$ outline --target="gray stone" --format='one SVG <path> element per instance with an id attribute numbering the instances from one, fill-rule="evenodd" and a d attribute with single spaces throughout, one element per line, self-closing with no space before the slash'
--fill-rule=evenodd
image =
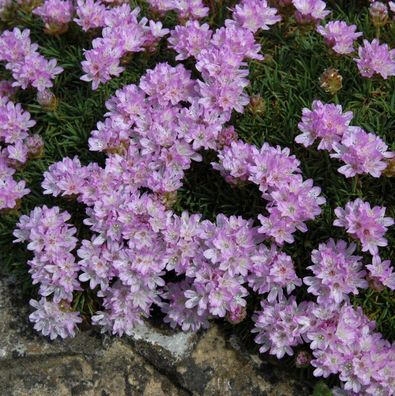
<path id="1" fill-rule="evenodd" d="M 249 354 L 235 337 L 228 342 L 217 325 L 213 325 L 210 329 L 194 339 L 189 345 L 192 349 L 181 358 L 171 352 L 171 346 L 165 350 L 158 344 L 147 342 L 141 339 L 131 341 L 137 351 L 169 377 L 193 395 L 216 396 L 276 396 L 309 395 L 308 389 L 287 373 L 274 366 L 269 365 L 262 371 L 262 361 L 259 356 Z M 153 328 L 149 328 L 150 333 L 160 332 Z M 154 338 L 151 334 L 150 339 Z"/>
<path id="2" fill-rule="evenodd" d="M 214 325 L 207 331 L 196 334 L 177 332 L 166 329 L 159 329 L 147 323 L 136 328 L 132 336 L 123 338 L 105 337 L 93 331 L 82 331 L 73 339 L 51 341 L 36 334 L 28 320 L 29 306 L 21 298 L 17 287 L 11 279 L 0 276 L 0 396 L 62 396 L 66 395 L 75 396 L 187 396 L 278 396 L 309 395 L 308 389 L 283 371 L 264 361 L 257 355 L 250 354 L 237 337 L 225 337 L 219 326 Z"/>

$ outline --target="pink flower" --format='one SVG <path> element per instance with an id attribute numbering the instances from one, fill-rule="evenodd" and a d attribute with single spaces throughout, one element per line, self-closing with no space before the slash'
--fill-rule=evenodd
<path id="1" fill-rule="evenodd" d="M 265 30 L 269 30 L 269 26 L 275 24 L 281 20 L 281 16 L 277 15 L 277 10 L 268 6 L 267 0 L 243 0 L 241 3 L 236 5 L 233 14 L 233 19 L 242 27 L 249 30 L 254 33 L 260 29 Z"/>
<path id="2" fill-rule="evenodd" d="M 75 312 L 71 311 L 69 306 L 61 305 L 49 301 L 43 297 L 38 301 L 31 299 L 29 304 L 36 309 L 29 317 L 30 321 L 34 323 L 34 329 L 40 332 L 45 336 L 49 336 L 52 341 L 59 336 L 62 338 L 74 337 L 77 324 L 82 322 L 79 312 Z"/>
<path id="3" fill-rule="evenodd" d="M 353 116 L 353 113 L 349 111 L 343 113 L 342 106 L 333 104 L 325 104 L 320 101 L 315 100 L 312 105 L 312 110 L 305 108 L 303 110 L 302 121 L 297 125 L 302 134 L 296 136 L 295 141 L 307 147 L 313 144 L 317 138 L 320 140 L 318 146 L 318 150 L 333 150 L 334 144 L 340 142 L 343 136 L 347 131 Z"/>
<path id="4" fill-rule="evenodd" d="M 105 26 L 105 20 L 106 8 L 104 4 L 99 1 L 91 0 L 77 0 L 76 13 L 78 17 L 73 20 L 85 31 L 87 31 L 91 29 L 100 28 Z"/>
<path id="5" fill-rule="evenodd" d="M 365 267 L 369 270 L 369 275 L 372 279 L 377 281 L 381 284 L 387 287 L 391 290 L 395 290 L 395 274 L 390 260 L 386 260 L 382 261 L 378 255 L 374 255 L 372 261 L 373 262 Z"/>
<path id="6" fill-rule="evenodd" d="M 376 178 L 380 177 L 383 171 L 387 167 L 386 158 L 394 158 L 394 153 L 387 151 L 388 147 L 381 138 L 371 133 L 367 133 L 362 129 L 358 127 L 349 127 L 347 131 L 343 136 L 341 142 L 333 144 L 334 153 L 329 156 L 340 159 L 346 164 L 338 169 L 340 173 L 344 174 L 347 178 L 352 177 L 358 174 L 369 174 Z"/>
<path id="7" fill-rule="evenodd" d="M 359 58 L 354 58 L 361 74 L 364 77 L 370 78 L 377 74 L 381 75 L 385 79 L 395 75 L 395 49 L 390 50 L 387 44 L 380 44 L 379 40 L 375 39 L 371 42 L 364 40 L 363 45 L 359 47 L 358 52 Z"/>
<path id="8" fill-rule="evenodd" d="M 346 204 L 345 209 L 339 207 L 335 209 L 335 213 L 338 218 L 334 221 L 334 225 L 340 227 L 344 227 L 349 234 L 354 238 L 359 240 L 362 245 L 362 251 L 368 251 L 373 255 L 378 255 L 378 247 L 387 246 L 387 241 L 384 237 L 388 227 L 394 225 L 394 220 L 389 217 L 385 217 L 386 208 L 377 206 L 371 208 L 370 204 L 359 199 Z"/>
<path id="9" fill-rule="evenodd" d="M 314 295 L 318 296 L 317 300 L 319 304 L 327 305 L 330 304 L 339 304 L 343 301 L 349 301 L 348 293 L 358 294 L 358 288 L 366 288 L 368 284 L 364 277 L 367 274 L 362 269 L 361 257 L 352 255 L 356 248 L 355 243 L 348 246 L 346 242 L 341 240 L 336 242 L 331 238 L 326 244 L 320 244 L 318 250 L 313 250 L 311 257 L 313 264 L 307 268 L 314 272 L 314 277 L 306 277 L 302 280 L 309 286 L 308 291 Z"/>
<path id="10" fill-rule="evenodd" d="M 321 0 L 292 0 L 293 5 L 296 9 L 296 18 L 299 23 L 316 23 L 320 20 L 325 18 L 326 16 L 330 14 L 330 11 L 326 10 L 326 3 Z"/>
<path id="11" fill-rule="evenodd" d="M 336 21 L 338 20 L 327 23 L 325 26 L 318 26 L 317 30 L 324 38 L 326 42 L 336 53 L 341 54 L 348 54 L 354 52 L 354 41 L 363 34 L 360 32 L 356 32 L 356 25 L 348 25 L 343 21 Z"/>

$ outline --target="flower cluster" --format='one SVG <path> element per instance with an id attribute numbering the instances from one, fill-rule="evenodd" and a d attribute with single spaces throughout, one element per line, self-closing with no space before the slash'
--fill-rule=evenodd
<path id="1" fill-rule="evenodd" d="M 204 108 L 205 113 L 214 113 L 209 118 L 219 117 L 223 119 L 222 123 L 229 120 L 232 111 L 243 112 L 243 108 L 250 102 L 243 89 L 248 85 L 247 72 L 245 59 L 253 59 L 260 60 L 264 58 L 259 53 L 261 46 L 256 43 L 253 33 L 259 29 L 267 29 L 269 25 L 276 23 L 280 20 L 275 9 L 268 7 L 265 1 L 247 1 L 235 8 L 233 18 L 225 20 L 225 26 L 212 32 L 206 24 L 201 25 L 197 22 L 187 22 L 185 26 L 176 27 L 171 33 L 169 44 L 178 54 L 176 59 L 185 59 L 192 56 L 196 59 L 196 68 L 201 74 L 202 80 L 197 80 L 196 95 L 196 106 Z M 251 13 L 255 6 L 262 13 L 258 16 Z"/>
<path id="2" fill-rule="evenodd" d="M 207 16 L 209 12 L 209 8 L 205 6 L 202 0 L 148 0 L 150 6 L 152 10 L 160 14 L 163 14 L 169 11 L 175 11 L 178 15 L 180 21 L 191 20 L 195 20 L 203 18 Z"/>
<path id="3" fill-rule="evenodd" d="M 269 248 L 262 244 L 258 248 L 254 256 L 251 257 L 251 262 L 250 273 L 247 279 L 250 287 L 256 292 L 260 294 L 268 293 L 267 298 L 268 302 L 272 303 L 278 300 L 282 301 L 284 298 L 283 290 L 286 289 L 288 295 L 297 287 L 302 286 L 302 281 L 296 274 L 293 262 L 291 257 L 283 252 L 281 252 L 273 245 Z"/>
<path id="4" fill-rule="evenodd" d="M 371 42 L 364 40 L 363 45 L 359 47 L 358 52 L 359 58 L 354 59 L 362 76 L 365 77 L 370 78 L 377 74 L 382 76 L 382 78 L 387 79 L 388 77 L 395 76 L 395 49 L 389 49 L 388 44 L 380 44 L 379 40 L 375 39 Z"/>
<path id="5" fill-rule="evenodd" d="M 72 227 L 66 223 L 71 217 L 69 213 L 60 211 L 59 207 L 49 208 L 45 206 L 41 208 L 37 207 L 31 212 L 30 216 L 24 215 L 21 216 L 14 232 L 16 238 L 15 242 L 28 242 L 27 248 L 34 253 L 34 258 L 28 262 L 33 283 L 40 285 L 39 293 L 44 297 L 52 296 L 53 302 L 58 303 L 64 300 L 71 302 L 73 298 L 72 292 L 80 289 L 79 283 L 77 279 L 77 274 L 80 267 L 75 262 L 75 258 L 71 252 L 75 249 L 77 240 L 74 235 L 76 234 L 76 228 Z"/>
<path id="6" fill-rule="evenodd" d="M 77 0 L 77 3 L 75 9 L 77 17 L 74 20 L 85 32 L 92 29 L 103 28 L 105 25 L 105 18 L 107 11 L 106 5 L 99 1 L 91 0 Z"/>
<path id="7" fill-rule="evenodd" d="M 386 159 L 394 158 L 394 152 L 387 151 L 388 147 L 380 137 L 372 133 L 368 133 L 358 127 L 350 127 L 347 132 L 343 137 L 341 143 L 335 144 L 334 149 L 335 153 L 331 154 L 331 157 L 340 159 L 346 164 L 337 170 L 347 177 L 352 177 L 358 174 L 369 174 L 374 177 L 380 177 L 387 165 Z"/>
<path id="8" fill-rule="evenodd" d="M 6 62 L 6 68 L 10 70 L 15 81 L 12 85 L 24 89 L 30 86 L 36 88 L 39 92 L 44 91 L 53 86 L 52 80 L 64 70 L 58 66 L 56 59 L 47 60 L 37 51 L 38 45 L 30 42 L 30 31 L 26 29 L 22 31 L 15 27 L 12 31 L 4 31 L 0 36 L 0 61 Z"/>
<path id="9" fill-rule="evenodd" d="M 275 24 L 281 20 L 281 16 L 277 15 L 277 9 L 269 7 L 266 0 L 243 0 L 241 3 L 236 5 L 233 14 L 233 18 L 238 25 L 254 33 L 260 30 L 269 30 L 269 26 Z"/>
<path id="10" fill-rule="evenodd" d="M 366 266 L 369 272 L 369 278 L 374 282 L 376 287 L 380 290 L 382 288 L 387 287 L 391 290 L 395 290 L 395 273 L 392 265 L 390 260 L 382 260 L 378 255 L 374 255 L 372 261 L 372 263 Z"/>
<path id="11" fill-rule="evenodd" d="M 0 96 L 0 211 L 8 210 L 17 207 L 21 198 L 30 192 L 26 187 L 25 181 L 17 181 L 12 178 L 16 170 L 23 166 L 28 160 L 40 156 L 43 146 L 43 141 L 39 135 L 29 135 L 28 130 L 35 125 L 35 121 L 30 119 L 30 114 L 22 109 L 21 104 L 14 104 L 8 97 Z"/>
<path id="12" fill-rule="evenodd" d="M 59 304 L 55 302 L 47 300 L 44 296 L 38 301 L 31 299 L 29 304 L 36 310 L 28 316 L 33 325 L 35 330 L 40 332 L 45 336 L 49 336 L 51 340 L 53 340 L 60 336 L 62 338 L 74 337 L 77 324 L 81 323 L 82 319 L 79 314 L 79 312 L 72 311 L 71 308 L 67 302 L 63 302 Z"/>
<path id="13" fill-rule="evenodd" d="M 344 227 L 349 234 L 354 238 L 360 241 L 362 245 L 362 251 L 368 251 L 373 255 L 378 255 L 378 247 L 387 246 L 387 241 L 384 237 L 388 227 L 392 226 L 394 224 L 394 220 L 389 217 L 385 217 L 386 208 L 377 206 L 372 208 L 370 204 L 359 199 L 356 199 L 355 201 L 347 203 L 344 209 L 340 207 L 336 208 L 335 211 L 337 218 L 334 222 L 334 225 L 340 227 Z"/>
<path id="14" fill-rule="evenodd" d="M 208 15 L 208 7 L 200 0 L 149 0 L 152 11 L 161 14 L 174 10 L 181 23 L 172 30 L 164 29 L 161 23 L 139 17 L 140 9 L 132 9 L 122 0 L 109 1 L 77 0 L 75 21 L 84 31 L 93 30 L 92 49 L 85 51 L 83 80 L 92 82 L 93 89 L 121 74 L 132 53 L 155 51 L 161 38 L 169 33 L 168 46 L 175 51 L 177 61 L 189 60 L 184 64 L 159 63 L 145 72 L 138 83 L 121 87 L 106 103 L 107 112 L 89 137 L 89 149 L 106 154 L 104 163 L 83 165 L 78 157 L 68 158 L 49 166 L 42 183 L 44 194 L 75 200 L 85 207 L 84 224 L 89 230 L 79 242 L 76 237 L 76 229 L 69 224 L 70 215 L 57 208 L 36 208 L 27 216 L 22 216 L 14 233 L 17 242 L 27 242 L 34 256 L 28 263 L 34 284 L 39 284 L 40 299 L 30 301 L 35 310 L 30 317 L 36 330 L 52 338 L 73 336 L 82 318 L 73 309 L 75 295 L 86 290 L 97 295 L 101 305 L 91 318 L 92 324 L 114 335 L 132 334 L 134 327 L 155 310 L 160 310 L 171 327 L 191 331 L 207 328 L 211 319 L 224 318 L 231 323 L 239 323 L 246 317 L 248 293 L 257 293 L 261 299 L 261 309 L 254 315 L 256 339 L 261 352 L 268 352 L 281 358 L 303 343 L 310 343 L 315 376 L 338 374 L 351 394 L 391 395 L 394 385 L 394 346 L 384 340 L 361 310 L 351 307 L 350 297 L 366 287 L 395 289 L 395 275 L 389 260 L 381 260 L 377 247 L 386 245 L 385 233 L 394 220 L 385 216 L 385 209 L 357 200 L 337 209 L 335 225 L 343 228 L 374 256 L 364 271 L 362 257 L 355 255 L 356 245 L 330 239 L 312 251 L 309 269 L 312 274 L 301 279 L 291 256 L 280 250 L 282 245 L 293 242 L 297 231 L 306 232 L 308 222 L 320 215 L 325 199 L 312 179 L 304 180 L 299 160 L 287 149 L 265 143 L 260 147 L 239 140 L 234 128 L 228 125 L 234 112 L 242 113 L 250 100 L 244 89 L 248 86 L 248 60 L 263 60 L 256 33 L 277 23 L 282 19 L 266 0 L 245 0 L 234 6 L 232 19 L 226 19 L 222 28 L 211 29 L 209 24 L 197 21 Z M 318 150 L 327 150 L 346 164 L 338 170 L 348 177 L 363 173 L 380 176 L 386 165 L 385 160 L 394 156 L 380 138 L 350 125 L 353 115 L 338 105 L 314 101 L 311 109 L 304 109 L 296 142 L 308 147 L 318 141 Z M 201 214 L 172 211 L 186 172 L 194 161 L 201 161 L 205 149 L 218 156 L 211 165 L 230 183 L 238 187 L 250 182 L 257 186 L 266 205 L 265 212 L 254 219 L 218 214 L 214 220 L 203 219 Z M 13 168 L 39 147 L 38 139 L 26 133 L 32 122 L 21 108 L 2 98 L 0 137 L 3 147 L 0 153 L 0 173 L 12 183 Z M 334 21 L 316 29 L 339 55 L 353 52 L 354 41 L 362 34 L 342 21 Z M 25 58 L 38 47 L 30 42 L 28 33 L 15 30 L 1 35 L 0 52 L 8 63 Z M 279 6 L 294 5 L 297 22 L 315 26 L 329 14 L 323 0 L 279 0 Z M 48 25 L 67 24 L 72 15 L 56 15 L 55 5 L 69 0 L 47 0 L 37 11 Z M 360 56 L 376 72 L 389 77 L 388 64 L 392 54 L 388 49 L 388 60 L 378 53 Z M 314 301 L 297 301 L 293 293 L 303 282 Z M 7 84 L 0 84 L 6 95 L 12 92 Z M 43 89 L 42 101 L 49 100 L 48 91 Z M 8 50 L 1 51 L 2 42 L 7 42 Z M 195 65 L 193 73 L 185 65 Z"/>
<path id="15" fill-rule="evenodd" d="M 338 374 L 344 385 L 344 389 L 352 394 L 389 395 L 393 393 L 395 378 L 393 367 L 394 362 L 395 346 L 382 338 L 381 334 L 374 331 L 374 322 L 370 321 L 363 313 L 360 307 L 356 309 L 345 303 L 340 309 L 336 306 L 328 307 L 317 306 L 312 312 L 308 325 L 308 330 L 305 337 L 311 341 L 310 347 L 313 351 L 314 358 L 311 363 L 315 368 L 313 375 L 327 377 L 332 374 Z"/>
<path id="16" fill-rule="evenodd" d="M 395 157 L 393 152 L 387 151 L 388 147 L 380 137 L 372 133 L 365 132 L 362 128 L 349 125 L 353 116 L 353 112 L 347 112 L 343 113 L 341 105 L 325 104 L 320 101 L 314 101 L 312 105 L 312 110 L 304 108 L 302 112 L 302 120 L 298 125 L 299 129 L 302 133 L 295 138 L 295 141 L 307 147 L 312 145 L 316 139 L 320 140 L 318 147 L 319 150 L 327 150 L 331 152 L 330 156 L 346 163 L 337 170 L 348 178 L 352 177 L 358 174 L 369 174 L 374 177 L 380 177 L 382 173 L 387 166 L 386 160 Z"/>
<path id="17" fill-rule="evenodd" d="M 143 17 L 139 22 L 137 18 L 140 12 L 139 7 L 132 10 L 129 5 L 125 4 L 108 10 L 103 14 L 104 22 L 102 36 L 93 40 L 91 50 L 85 50 L 85 56 L 86 60 L 82 62 L 82 67 L 85 74 L 80 79 L 84 81 L 92 82 L 92 88 L 97 89 L 100 83 L 104 83 L 110 80 L 114 76 L 118 76 L 124 71 L 124 67 L 120 65 L 122 60 L 126 61 L 125 57 L 138 52 L 144 51 L 145 49 L 154 50 L 161 38 L 168 34 L 169 30 L 162 28 L 162 22 L 149 21 Z M 88 17 L 82 13 L 89 7 L 90 3 L 84 3 L 80 9 L 80 18 L 79 22 L 85 29 L 95 27 L 102 24 L 101 16 L 101 12 L 98 12 L 97 19 L 95 19 L 87 25 Z M 93 7 L 87 10 L 90 17 L 90 12 L 97 12 L 97 8 Z"/>
<path id="18" fill-rule="evenodd" d="M 39 293 L 42 297 L 40 301 L 31 300 L 31 304 L 36 310 L 30 317 L 31 321 L 35 323 L 35 329 L 40 331 L 45 335 L 49 335 L 52 340 L 58 336 L 64 338 L 74 335 L 74 328 L 76 324 L 82 321 L 78 312 L 70 312 L 70 304 L 73 299 L 73 292 L 81 289 L 77 278 L 80 268 L 71 252 L 75 249 L 77 240 L 75 237 L 76 229 L 67 224 L 71 216 L 66 212 L 60 212 L 59 207 L 49 208 L 45 207 L 35 207 L 30 216 L 22 215 L 14 232 L 15 242 L 28 242 L 27 248 L 34 253 L 33 259 L 28 261 L 33 282 L 40 285 Z"/>
<path id="19" fill-rule="evenodd" d="M 305 222 L 313 219 L 321 213 L 320 206 L 325 203 L 325 199 L 320 194 L 320 188 L 314 187 L 311 179 L 304 181 L 300 173 L 299 162 L 295 157 L 290 155 L 289 149 L 274 148 L 265 143 L 259 150 L 254 146 L 237 141 L 220 151 L 218 155 L 219 162 L 213 164 L 214 168 L 220 171 L 226 179 L 233 182 L 244 181 L 250 181 L 258 185 L 264 199 L 268 200 L 267 209 L 269 216 L 259 215 L 258 217 L 262 225 L 258 231 L 266 237 L 272 239 L 281 246 L 284 242 L 290 243 L 294 241 L 293 234 L 298 230 L 306 233 L 307 229 Z"/>
<path id="20" fill-rule="evenodd" d="M 177 52 L 176 60 L 183 60 L 192 57 L 197 58 L 202 50 L 208 47 L 210 43 L 212 35 L 212 31 L 207 23 L 200 25 L 198 21 L 188 21 L 184 26 L 178 25 L 170 32 L 170 36 L 168 39 L 169 47 L 173 49 Z"/>
<path id="21" fill-rule="evenodd" d="M 324 38 L 327 45 L 331 47 L 333 51 L 339 54 L 348 54 L 354 52 L 354 41 L 363 34 L 360 32 L 356 32 L 356 25 L 348 25 L 343 21 L 336 21 L 338 20 L 327 23 L 325 26 L 318 26 L 317 30 Z"/>
<path id="22" fill-rule="evenodd" d="M 300 23 L 304 24 L 317 23 L 322 19 L 323 19 L 330 14 L 330 11 L 326 10 L 326 3 L 321 0 L 292 0 L 292 4 L 293 4 L 296 10 L 295 14 L 296 20 Z"/>
<path id="23" fill-rule="evenodd" d="M 318 139 L 319 141 L 318 150 L 326 150 L 331 151 L 334 147 L 334 143 L 339 143 L 346 132 L 353 117 L 353 113 L 349 111 L 344 113 L 341 105 L 329 104 L 325 104 L 318 100 L 312 102 L 312 109 L 304 108 L 302 111 L 302 119 L 298 126 L 299 130 L 303 133 L 294 138 L 296 142 L 306 147 L 310 146 Z"/>
<path id="24" fill-rule="evenodd" d="M 353 255 L 357 245 L 353 244 L 348 246 L 346 242 L 341 240 L 336 242 L 331 238 L 326 244 L 320 244 L 318 250 L 313 250 L 311 257 L 313 265 L 307 268 L 313 272 L 314 277 L 304 277 L 304 283 L 309 286 L 308 292 L 316 296 L 319 304 L 324 305 L 339 304 L 343 301 L 349 302 L 348 297 L 349 294 L 358 294 L 358 288 L 366 288 L 368 284 L 365 278 L 366 272 L 362 270 L 361 257 Z"/>
<path id="25" fill-rule="evenodd" d="M 45 25 L 45 30 L 50 34 L 59 34 L 64 32 L 68 29 L 68 25 L 72 20 L 74 9 L 73 4 L 71 0 L 45 0 L 43 4 L 33 10 L 33 14 L 41 17 Z"/>
<path id="26" fill-rule="evenodd" d="M 254 317 L 255 325 L 253 332 L 258 333 L 254 340 L 261 345 L 259 351 L 262 353 L 269 351 L 269 353 L 275 355 L 280 359 L 286 354 L 293 355 L 292 347 L 296 346 L 303 343 L 303 336 L 306 332 L 306 324 L 312 303 L 308 303 L 304 302 L 298 305 L 293 297 L 279 302 L 271 303 L 264 300 L 261 303 L 261 311 L 258 311 Z"/>

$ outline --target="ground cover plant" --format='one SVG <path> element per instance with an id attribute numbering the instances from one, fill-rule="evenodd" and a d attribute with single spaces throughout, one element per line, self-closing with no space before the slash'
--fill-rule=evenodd
<path id="1" fill-rule="evenodd" d="M 209 326 L 212 320 L 224 320 L 255 339 L 261 351 L 281 358 L 294 355 L 297 366 L 312 365 L 314 377 L 339 378 L 339 386 L 350 394 L 391 395 L 395 389 L 394 310 L 395 275 L 393 269 L 395 201 L 393 190 L 395 170 L 395 27 L 393 2 L 296 0 L 225 2 L 177 1 L 111 2 L 47 0 L 42 4 L 26 1 L 2 3 L 0 130 L 0 220 L 2 266 L 24 281 L 32 309 L 31 320 L 36 330 L 51 338 L 72 336 L 83 326 L 95 326 L 114 335 L 128 334 L 142 319 L 155 316 L 174 328 L 196 331 Z"/>

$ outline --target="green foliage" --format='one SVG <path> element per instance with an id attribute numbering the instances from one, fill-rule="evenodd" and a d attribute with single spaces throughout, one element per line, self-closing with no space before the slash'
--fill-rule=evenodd
<path id="1" fill-rule="evenodd" d="M 323 382 L 318 382 L 314 388 L 312 396 L 332 396 L 332 393 L 327 385 Z"/>
<path id="2" fill-rule="evenodd" d="M 259 115 L 247 110 L 244 114 L 234 114 L 232 122 L 242 140 L 259 145 L 266 141 L 273 145 L 289 146 L 301 162 L 304 177 L 314 179 L 316 185 L 321 186 L 328 203 L 317 220 L 308 224 L 310 230 L 305 234 L 297 233 L 296 243 L 284 248 L 294 259 L 299 277 L 307 274 L 306 268 L 310 263 L 311 250 L 331 237 L 350 239 L 343 230 L 333 227 L 334 208 L 358 197 L 388 208 L 388 215 L 395 217 L 394 179 L 385 178 L 375 179 L 369 176 L 347 179 L 336 171 L 340 163 L 314 148 L 306 149 L 294 143 L 302 108 L 309 107 L 314 99 L 342 104 L 345 109 L 354 112 L 353 125 L 358 125 L 381 136 L 394 151 L 395 147 L 395 79 L 365 79 L 360 77 L 352 57 L 332 55 L 319 35 L 313 31 L 300 31 L 291 18 L 259 34 L 259 38 L 266 60 L 249 62 L 251 84 L 247 93 L 262 96 L 265 106 L 264 113 Z M 105 101 L 119 88 L 126 84 L 137 83 L 142 74 L 157 63 L 167 61 L 174 65 L 174 53 L 162 43 L 156 54 L 136 54 L 123 74 L 95 91 L 91 90 L 90 84 L 80 81 L 83 50 L 90 48 L 91 36 L 82 32 L 75 24 L 61 37 L 52 37 L 44 35 L 42 24 L 37 18 L 18 12 L 7 27 L 17 26 L 31 28 L 33 41 L 39 43 L 41 53 L 49 58 L 55 57 L 65 70 L 57 79 L 54 92 L 59 100 L 59 108 L 54 112 L 46 112 L 36 103 L 34 91 L 20 91 L 15 100 L 21 103 L 38 123 L 32 130 L 41 134 L 45 141 L 45 155 L 40 160 L 30 161 L 18 176 L 25 179 L 32 193 L 24 198 L 20 212 L 1 216 L 0 222 L 0 261 L 5 269 L 12 271 L 24 282 L 28 293 L 32 293 L 26 263 L 30 256 L 23 246 L 13 244 L 12 231 L 21 213 L 27 213 L 37 205 L 58 205 L 72 214 L 72 221 L 79 229 L 79 237 L 88 236 L 88 230 L 83 227 L 84 207 L 69 200 L 44 196 L 41 189 L 42 175 L 49 165 L 67 156 L 78 155 L 84 164 L 94 160 L 103 165 L 105 156 L 88 151 L 88 140 L 90 133 L 105 113 Z M 265 212 L 265 204 L 255 186 L 237 188 L 229 186 L 209 164 L 215 159 L 215 152 L 206 152 L 202 163 L 195 163 L 187 173 L 183 187 L 179 190 L 175 210 L 203 213 L 205 218 L 213 219 L 219 213 L 242 215 L 246 218 L 256 218 L 257 214 Z M 389 339 L 395 339 L 395 294 L 387 290 L 379 293 L 369 289 L 355 298 L 352 302 L 362 307 L 369 317 L 376 320 L 378 329 Z M 329 1 L 334 12 L 331 18 L 340 18 L 351 23 L 355 23 L 368 39 L 375 38 L 376 31 L 369 20 L 366 8 L 357 1 Z M 319 77 L 326 68 L 331 66 L 337 68 L 343 77 L 343 89 L 333 98 L 319 87 Z M 91 293 L 76 295 L 75 304 L 87 314 L 94 309 L 96 303 Z M 211 21 L 213 26 L 219 25 L 229 13 L 230 2 L 212 2 L 217 11 Z M 395 22 L 381 30 L 381 39 L 395 47 Z M 395 226 L 387 233 L 389 247 L 382 250 L 384 258 L 394 257 L 395 241 Z M 174 26 L 175 20 L 171 13 L 164 21 L 166 26 Z M 259 301 L 251 297 L 248 311 L 253 312 Z M 146 2 L 136 1 L 140 6 L 147 12 Z M 299 298 L 308 298 L 306 291 L 302 289 Z M 244 333 L 250 324 L 245 323 L 240 331 Z M 2 68 L 0 76 L 8 77 L 7 72 Z M 370 262 L 367 255 L 364 262 Z"/>

